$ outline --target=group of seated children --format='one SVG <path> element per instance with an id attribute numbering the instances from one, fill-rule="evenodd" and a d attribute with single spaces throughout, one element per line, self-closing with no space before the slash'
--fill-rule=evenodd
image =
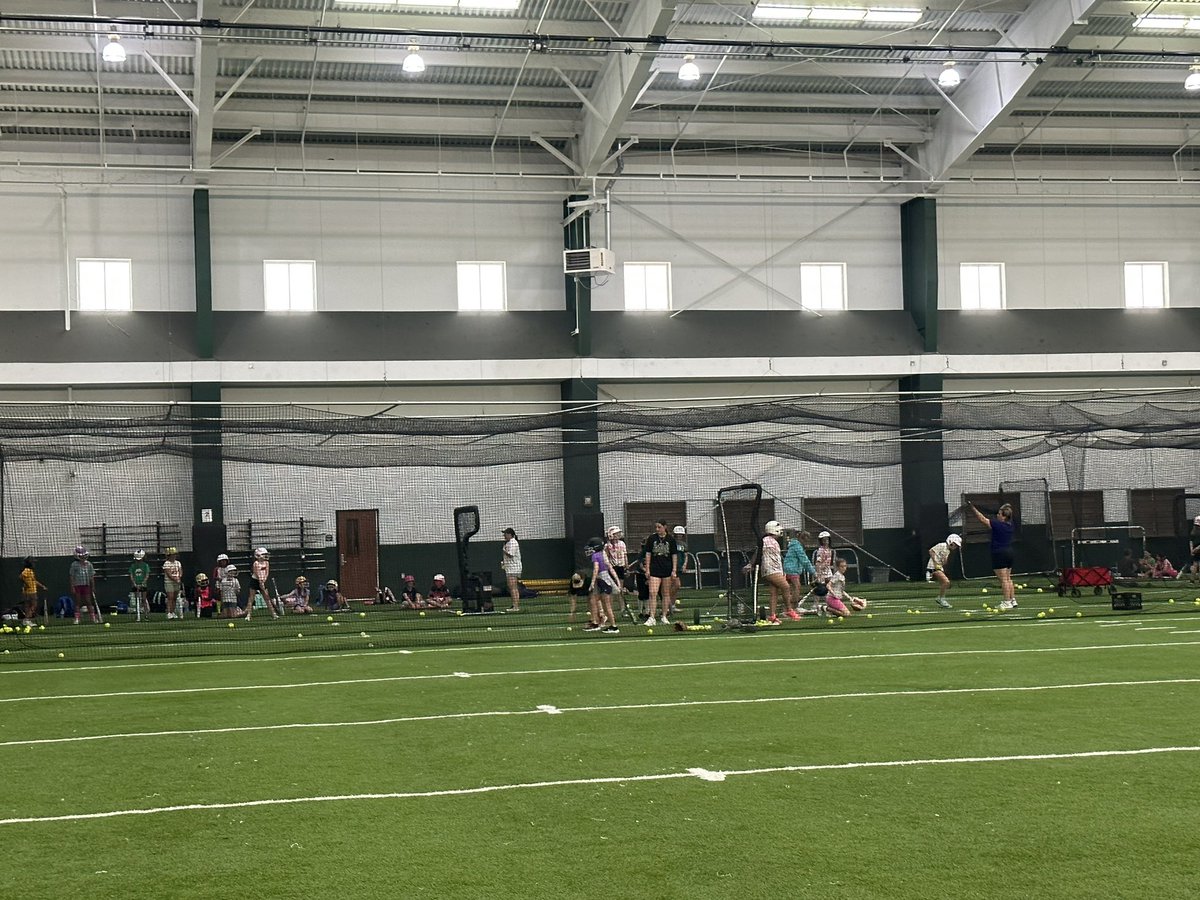
<path id="1" fill-rule="evenodd" d="M 1161 580 L 1176 579 L 1181 578 L 1183 573 L 1175 569 L 1171 561 L 1162 554 L 1151 554 L 1148 550 L 1139 558 L 1134 558 L 1132 550 L 1126 550 L 1116 566 L 1116 573 L 1118 577 L 1128 579 L 1144 578 Z"/>
<path id="2" fill-rule="evenodd" d="M 452 597 L 444 575 L 440 573 L 435 575 L 427 593 L 423 595 L 417 590 L 415 576 L 408 574 L 402 576 L 403 587 L 398 599 L 389 587 L 379 589 L 377 602 L 383 604 L 399 604 L 402 608 L 421 610 L 430 609 L 449 610 L 452 604 Z"/>

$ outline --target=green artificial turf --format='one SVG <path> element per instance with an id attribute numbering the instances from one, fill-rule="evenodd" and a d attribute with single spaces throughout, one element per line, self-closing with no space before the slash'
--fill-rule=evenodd
<path id="1" fill-rule="evenodd" d="M 1194 897 L 1197 752 L 936 764 L 936 760 L 1198 746 L 1200 737 L 1200 612 L 1065 616 L 939 620 L 906 628 L 780 627 L 745 635 L 689 632 L 531 643 L 221 658 L 86 663 L 72 660 L 0 668 L 0 752 L 6 775 L 0 818 L 44 817 L 194 804 L 518 786 L 491 792 L 164 812 L 90 820 L 0 824 L 12 856 L 3 896 L 312 898 L 649 897 Z M 692 768 L 718 772 L 909 760 L 920 764 L 729 775 L 721 782 L 685 774 Z M 275 725 L 354 722 L 342 727 L 263 729 Z M 98 735 L 102 740 L 37 744 L 30 741 Z"/>

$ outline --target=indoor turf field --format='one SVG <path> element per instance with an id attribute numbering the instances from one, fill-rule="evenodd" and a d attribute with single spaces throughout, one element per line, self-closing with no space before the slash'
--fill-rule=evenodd
<path id="1" fill-rule="evenodd" d="M 1191 895 L 1200 711 L 1200 589 L 1180 583 L 1146 592 L 1145 610 L 1113 613 L 1106 597 L 1061 598 L 1028 582 L 1017 613 L 992 614 L 979 584 L 957 586 L 954 611 L 936 614 L 927 594 L 906 585 L 874 586 L 873 620 L 794 623 L 738 635 L 625 626 L 618 638 L 567 632 L 561 609 L 510 616 L 443 618 L 372 608 L 330 624 L 322 616 L 304 620 L 324 649 L 307 653 L 285 623 L 117 622 L 108 629 L 56 624 L 32 635 L 3 635 L 9 653 L 0 669 L 0 749 L 7 778 L 0 830 L 13 855 L 4 894 L 15 897 L 412 897 L 1181 897 Z M 126 643 L 168 628 L 190 635 L 166 645 L 104 653 L 101 642 Z"/>

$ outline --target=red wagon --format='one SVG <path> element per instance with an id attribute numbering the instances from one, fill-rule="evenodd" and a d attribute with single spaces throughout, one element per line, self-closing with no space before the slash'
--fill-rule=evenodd
<path id="1" fill-rule="evenodd" d="M 1106 589 L 1112 590 L 1113 581 L 1111 569 L 1105 567 L 1069 567 L 1061 570 L 1057 590 L 1059 596 L 1063 596 L 1069 591 L 1072 597 L 1081 597 L 1081 588 L 1092 587 L 1094 594 L 1099 595 Z"/>

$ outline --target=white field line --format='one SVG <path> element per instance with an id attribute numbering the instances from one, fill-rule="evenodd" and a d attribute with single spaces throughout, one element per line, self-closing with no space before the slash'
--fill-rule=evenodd
<path id="1" fill-rule="evenodd" d="M 1186 646 L 1200 646 L 1200 640 L 1172 642 L 1160 641 L 1118 644 L 1036 648 L 977 649 L 854 654 L 802 657 L 741 658 L 616 666 L 593 666 L 473 672 L 460 671 L 444 673 L 265 684 L 227 685 L 188 688 L 6 697 L 0 699 L 0 704 L 125 697 L 158 696 L 264 690 L 291 690 L 339 686 L 417 681 L 562 674 L 575 674 L 696 668 L 732 665 L 769 665 L 890 659 L 1082 652 Z"/>
<path id="2" fill-rule="evenodd" d="M 721 782 L 734 777 L 794 773 L 994 763 L 1072 760 L 1200 752 L 1200 746 L 1169 746 L 1161 747 L 967 757 L 888 760 L 787 766 L 734 770 L 713 770 L 695 767 L 680 772 L 513 783 L 438 790 L 330 795 L 191 804 L 45 816 L 19 817 L 0 819 L 0 826 L 10 825 L 95 820 L 176 812 L 237 809 L 317 803 L 415 799 L 478 795 L 509 791 L 607 784 L 630 784 L 695 778 L 706 782 Z"/>
<path id="3" fill-rule="evenodd" d="M 292 730 L 365 727 L 461 719 L 622 711 L 808 702 L 830 700 L 920 697 L 1017 692 L 1032 692 L 1121 687 L 1200 684 L 1200 678 L 1072 683 L 1044 685 L 924 689 L 834 693 L 775 697 L 677 701 L 573 707 L 540 704 L 536 709 L 503 710 L 435 714 L 352 721 L 278 724 L 118 733 L 24 740 L 0 741 L 0 747 L 61 744 L 134 738 L 187 736 Z"/>
<path id="4" fill-rule="evenodd" d="M 77 666 L 48 664 L 33 668 L 0 670 L 0 678 L 11 675 L 56 673 L 78 671 L 96 671 L 202 665 L 243 665 L 251 663 L 304 662 L 323 659 L 342 659 L 361 656 L 375 657 L 439 653 L 463 653 L 500 650 L 527 650 L 531 648 L 596 647 L 611 647 L 617 642 L 601 639 L 594 640 L 578 639 L 550 642 L 535 639 L 524 642 L 450 646 L 414 649 L 345 651 L 326 653 L 306 653 L 284 656 L 229 656 L 207 659 L 181 659 L 158 662 L 104 663 Z M 979 622 L 988 621 L 988 628 L 1020 628 L 1030 624 L 1030 620 L 986 620 L 982 618 L 971 624 L 935 624 L 927 626 L 910 625 L 900 629 L 886 628 L 872 629 L 870 637 L 901 637 L 938 631 L 979 630 Z M 760 640 L 775 638 L 816 638 L 867 634 L 856 630 L 832 628 L 817 630 L 786 630 L 761 632 L 755 637 Z M 1064 619 L 1044 620 L 1041 624 L 1078 625 L 1089 620 Z M 619 646 L 662 647 L 659 643 L 622 641 Z"/>
<path id="5" fill-rule="evenodd" d="M 1178 626 L 1171 625 L 1169 626 L 1150 626 L 1138 627 L 1133 630 L 1137 631 L 1150 631 L 1167 630 L 1169 631 L 1174 629 Z"/>

